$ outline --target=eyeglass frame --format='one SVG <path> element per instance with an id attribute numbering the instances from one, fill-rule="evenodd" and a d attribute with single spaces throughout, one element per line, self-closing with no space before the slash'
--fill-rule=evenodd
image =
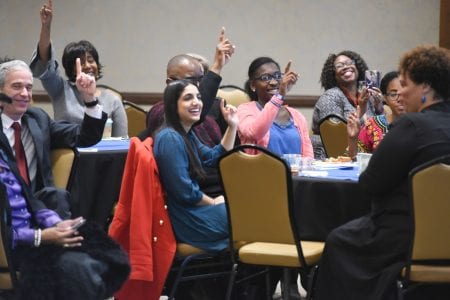
<path id="1" fill-rule="evenodd" d="M 389 97 L 390 100 L 394 101 L 398 101 L 399 97 L 399 93 L 397 92 L 390 92 L 388 93 L 384 96 Z"/>
<path id="2" fill-rule="evenodd" d="M 182 78 L 168 77 L 171 81 L 181 80 L 185 80 L 197 86 L 198 86 L 201 81 L 203 80 L 204 76 L 205 75 L 200 75 L 202 76 L 190 76 Z"/>
<path id="3" fill-rule="evenodd" d="M 348 60 L 344 62 L 340 62 L 335 64 L 334 65 L 335 70 L 339 70 L 349 66 L 356 65 L 356 64 L 355 60 L 351 59 L 352 60 Z"/>
<path id="4" fill-rule="evenodd" d="M 267 83 L 272 81 L 273 80 L 279 81 L 278 82 L 282 80 L 284 74 L 280 72 L 276 72 L 272 74 L 268 73 L 265 73 L 261 75 L 260 76 L 253 79 L 253 80 L 257 80 L 262 81 Z M 267 77 L 265 80 L 264 77 Z M 278 77 L 280 78 L 277 78 Z"/>

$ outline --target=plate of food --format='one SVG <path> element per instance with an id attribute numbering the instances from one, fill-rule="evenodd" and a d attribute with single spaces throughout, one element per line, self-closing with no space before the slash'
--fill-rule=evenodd
<path id="1" fill-rule="evenodd" d="M 313 165 L 314 165 L 315 168 L 320 169 L 351 169 L 357 166 L 357 163 L 352 161 L 351 157 L 345 156 L 339 156 L 336 158 L 332 157 L 328 158 L 323 161 L 315 161 Z"/>

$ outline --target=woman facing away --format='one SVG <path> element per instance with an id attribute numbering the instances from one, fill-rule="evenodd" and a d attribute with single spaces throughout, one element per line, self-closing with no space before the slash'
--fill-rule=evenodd
<path id="1" fill-rule="evenodd" d="M 399 96 L 398 92 L 401 87 L 399 77 L 399 73 L 396 71 L 392 71 L 384 75 L 380 85 L 380 89 L 386 103 L 390 109 L 391 113 L 384 112 L 386 114 L 377 115 L 367 119 L 363 126 L 361 126 L 356 111 L 350 114 L 347 120 L 348 146 L 348 155 L 353 158 L 355 157 L 358 152 L 371 153 L 375 150 L 387 132 L 390 124 L 405 112 L 403 105 L 399 101 Z"/>
<path id="2" fill-rule="evenodd" d="M 65 47 L 62 58 L 62 62 L 68 80 L 66 80 L 59 74 L 59 66 L 55 59 L 54 50 L 51 44 L 50 36 L 53 13 L 52 0 L 48 0 L 48 3 L 43 5 L 40 11 L 41 25 L 40 37 L 37 50 L 33 54 L 30 66 L 34 76 L 40 79 L 44 88 L 50 96 L 54 112 L 54 116 L 55 120 L 65 120 L 72 123 L 81 124 L 84 117 L 85 100 L 87 102 L 91 99 L 83 99 L 75 84 L 76 74 L 75 64 L 76 58 L 80 58 L 82 65 L 82 71 L 95 77 L 96 81 L 102 77 L 102 66 L 99 61 L 99 56 L 97 51 L 93 45 L 88 41 L 84 40 L 70 43 Z M 122 103 L 121 99 L 114 94 L 106 90 L 96 89 L 95 97 L 102 106 L 104 111 L 113 122 L 111 136 L 116 137 L 128 137 L 128 123 L 126 113 Z"/>
<path id="3" fill-rule="evenodd" d="M 366 170 L 360 175 L 359 183 L 366 198 L 360 201 L 371 201 L 372 210 L 368 215 L 354 220 L 335 229 L 327 237 L 325 249 L 320 262 L 314 299 L 357 299 L 382 300 L 397 299 L 396 288 L 396 280 L 405 263 L 410 243 L 411 232 L 410 223 L 411 214 L 408 196 L 408 174 L 415 167 L 434 159 L 450 153 L 450 50 L 433 46 L 420 46 L 404 54 L 400 61 L 399 69 L 401 86 L 398 92 L 398 100 L 407 113 L 393 122 L 392 126 L 374 153 Z M 420 288 L 410 295 L 415 299 L 450 299 L 450 290 L 434 286 L 428 292 L 427 296 L 420 295 Z"/>
<path id="4" fill-rule="evenodd" d="M 281 73 L 279 64 L 269 57 L 258 57 L 250 65 L 248 71 L 248 80 L 244 86 L 252 101 L 239 105 L 238 110 L 239 124 L 238 133 L 242 144 L 258 144 L 279 155 L 291 153 L 300 154 L 306 157 L 313 157 L 313 151 L 308 132 L 308 125 L 306 120 L 302 114 L 295 109 L 285 105 L 285 97 L 290 88 L 298 81 L 298 74 L 290 70 L 291 62 L 287 64 L 284 75 Z"/>
<path id="5" fill-rule="evenodd" d="M 205 250 L 214 251 L 220 251 L 228 248 L 228 225 L 224 197 L 220 196 L 213 198 L 202 192 L 199 187 L 198 180 L 205 175 L 203 168 L 215 166 L 220 155 L 233 148 L 237 129 L 238 120 L 235 107 L 221 104 L 223 115 L 229 126 L 224 135 L 220 144 L 210 148 L 201 143 L 192 129 L 193 124 L 199 121 L 203 105 L 197 86 L 185 80 L 176 80 L 168 84 L 164 92 L 165 120 L 160 130 L 156 133 L 154 147 L 154 154 L 157 162 L 162 184 L 166 194 L 168 209 L 171 221 L 177 240 Z"/>
<path id="6" fill-rule="evenodd" d="M 312 127 L 313 135 L 311 139 L 314 150 L 314 155 L 316 159 L 322 159 L 326 157 L 324 149 L 321 140 L 319 126 L 322 121 L 331 115 L 336 115 L 342 119 L 346 120 L 352 112 L 357 111 L 361 124 L 369 117 L 383 113 L 382 99 L 379 95 L 379 91 L 373 89 L 365 90 L 360 94 L 358 91 L 358 81 L 363 81 L 365 77 L 365 72 L 368 68 L 362 57 L 356 52 L 346 50 L 336 54 L 330 54 L 324 64 L 321 74 L 320 82 L 325 91 L 316 103 L 313 112 L 313 120 Z M 369 93 L 371 97 L 362 97 L 365 93 Z"/>

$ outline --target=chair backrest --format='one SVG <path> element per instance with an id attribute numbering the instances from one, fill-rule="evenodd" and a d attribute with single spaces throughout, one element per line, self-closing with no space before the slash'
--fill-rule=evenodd
<path id="1" fill-rule="evenodd" d="M 346 121 L 335 115 L 331 115 L 326 118 L 322 120 L 319 126 L 320 135 L 324 149 L 326 153 L 327 157 L 336 157 L 340 156 L 344 154 L 348 145 L 347 138 L 347 132 Z"/>
<path id="2" fill-rule="evenodd" d="M 67 148 L 62 148 L 58 149 L 51 150 L 51 155 L 52 171 L 54 179 L 54 183 L 56 187 L 63 189 L 67 189 L 74 161 L 75 155 L 73 149 Z"/>
<path id="3" fill-rule="evenodd" d="M 226 198 L 226 202 L 230 227 L 231 244 L 242 242 L 266 242 L 295 244 L 295 242 L 289 207 L 289 201 L 292 206 L 292 182 L 290 170 L 286 163 L 279 157 L 260 147 L 252 145 L 240 145 L 223 156 L 219 162 L 219 171 Z M 248 154 L 243 151 L 250 148 L 258 150 L 258 154 Z"/>
<path id="4" fill-rule="evenodd" d="M 9 219 L 7 211 L 8 202 L 6 189 L 4 185 L 0 183 L 0 290 L 8 290 L 12 289 L 16 286 L 17 282 L 17 277 L 15 272 L 12 267 L 11 254 L 11 249 L 9 246 L 11 245 L 10 228 L 11 225 Z"/>
<path id="5" fill-rule="evenodd" d="M 411 259 L 416 260 L 450 260 L 450 220 L 449 216 L 450 208 L 450 154 L 437 159 L 420 166 L 411 171 L 409 176 L 410 192 L 410 198 L 413 211 L 414 232 L 411 253 Z"/>
<path id="6" fill-rule="evenodd" d="M 135 104 L 129 101 L 125 100 L 122 101 L 122 102 L 125 108 L 126 114 L 127 114 L 128 124 L 128 137 L 132 137 L 136 136 L 146 128 L 146 123 L 147 111 Z"/>
<path id="7" fill-rule="evenodd" d="M 121 92 L 107 85 L 102 84 L 98 84 L 96 88 L 107 90 L 115 95 L 122 100 L 127 117 L 128 125 L 128 137 L 132 137 L 136 136 L 146 128 L 146 121 L 147 111 L 131 101 L 125 100 Z"/>
<path id="8" fill-rule="evenodd" d="M 220 87 L 217 93 L 217 96 L 226 100 L 228 104 L 231 104 L 237 107 L 241 104 L 247 102 L 251 101 L 251 100 L 247 93 L 241 88 L 237 86 L 231 85 L 225 85 Z"/>

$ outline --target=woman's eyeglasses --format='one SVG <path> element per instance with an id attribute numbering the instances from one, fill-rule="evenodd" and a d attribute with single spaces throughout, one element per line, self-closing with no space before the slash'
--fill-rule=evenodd
<path id="1" fill-rule="evenodd" d="M 397 101 L 399 97 L 399 94 L 396 92 L 390 92 L 385 95 L 391 99 L 389 100 L 396 101 Z"/>
<path id="2" fill-rule="evenodd" d="M 336 63 L 334 66 L 336 70 L 339 70 L 344 68 L 348 66 L 355 65 L 355 61 L 353 60 L 348 60 L 348 61 Z"/>
<path id="3" fill-rule="evenodd" d="M 265 82 L 269 82 L 273 80 L 280 81 L 282 78 L 283 74 L 280 72 L 276 72 L 272 74 L 263 74 L 260 76 L 253 79 L 255 80 L 259 80 Z"/>

